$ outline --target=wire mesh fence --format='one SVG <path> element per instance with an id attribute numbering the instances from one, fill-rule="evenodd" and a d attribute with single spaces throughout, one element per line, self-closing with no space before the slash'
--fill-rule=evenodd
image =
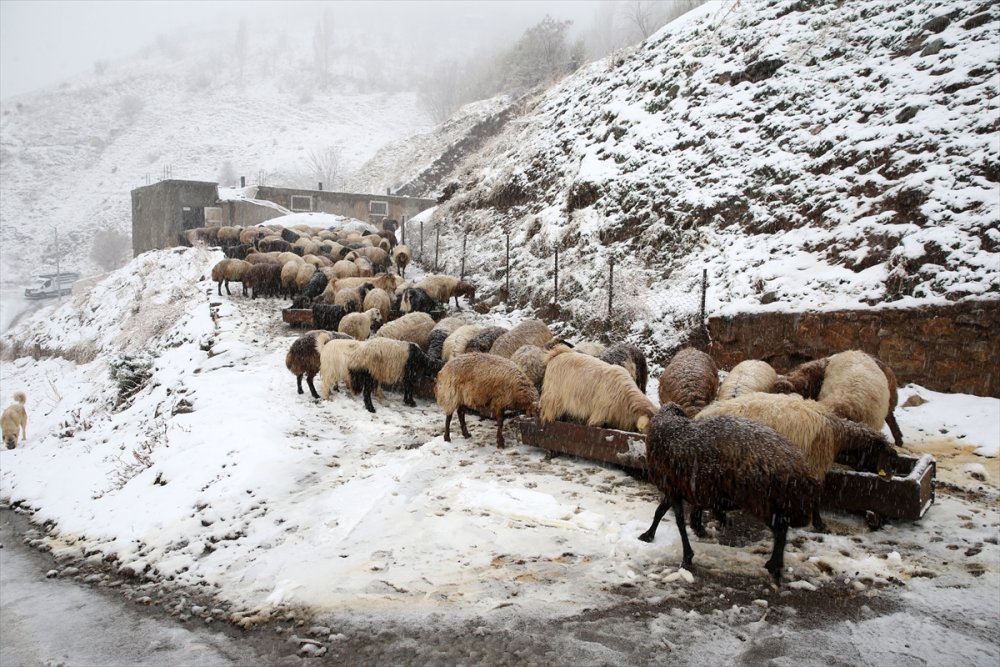
<path id="1" fill-rule="evenodd" d="M 598 339 L 607 344 L 626 340 L 640 345 L 655 358 L 667 357 L 682 345 L 707 347 L 706 309 L 707 271 L 679 262 L 667 268 L 652 268 L 620 247 L 552 242 L 542 234 L 496 228 L 485 233 L 434 222 L 410 221 L 405 232 L 416 259 L 427 271 L 454 275 L 477 284 L 477 293 L 487 296 L 488 306 L 503 305 L 507 311 L 525 308 L 533 310 L 563 336 L 575 335 Z"/>

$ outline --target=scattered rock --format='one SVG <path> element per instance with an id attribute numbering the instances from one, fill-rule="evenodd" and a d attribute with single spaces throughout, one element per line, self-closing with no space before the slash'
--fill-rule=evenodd
<path id="1" fill-rule="evenodd" d="M 927 403 L 927 400 L 915 393 L 908 398 L 902 405 L 901 407 L 905 408 L 912 407 L 917 407 Z"/>

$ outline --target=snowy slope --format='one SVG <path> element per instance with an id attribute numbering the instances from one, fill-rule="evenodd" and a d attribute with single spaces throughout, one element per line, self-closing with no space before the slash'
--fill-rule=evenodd
<path id="1" fill-rule="evenodd" d="M 504 232 L 509 230 L 516 269 L 512 300 L 537 307 L 552 300 L 553 250 L 560 248 L 560 303 L 579 323 L 603 319 L 610 260 L 621 273 L 624 320 L 655 321 L 666 303 L 690 309 L 692 279 L 709 269 L 708 313 L 729 314 L 758 310 L 839 309 L 891 303 L 900 306 L 1000 294 L 1000 215 L 997 66 L 1000 61 L 999 5 L 971 0 L 808 2 L 777 0 L 766 2 L 711 2 L 668 25 L 629 55 L 592 64 L 547 92 L 499 140 L 464 164 L 457 194 L 434 212 L 431 222 L 442 225 L 442 264 L 457 270 L 464 231 L 469 231 L 469 260 L 486 295 L 503 287 Z"/>
<path id="2" fill-rule="evenodd" d="M 492 422 L 469 419 L 473 438 L 443 442 L 441 410 L 426 399 L 407 409 L 398 393 L 388 392 L 371 416 L 359 398 L 342 391 L 325 404 L 296 393 L 294 380 L 284 367 L 284 354 L 297 335 L 280 321 L 281 301 L 217 295 L 214 283 L 204 279 L 221 252 L 192 249 L 147 252 L 85 293 L 26 315 L 3 336 L 2 401 L 19 388 L 29 395 L 28 439 L 16 449 L 0 451 L 0 498 L 35 509 L 33 520 L 53 522 L 42 542 L 59 558 L 78 559 L 85 568 L 108 562 L 118 575 L 210 592 L 235 621 L 260 622 L 293 609 L 318 619 L 330 613 L 455 623 L 504 610 L 496 619 L 518 617 L 527 622 L 649 599 L 711 589 L 711 581 L 734 576 L 759 587 L 768 538 L 748 549 L 699 540 L 697 577 L 677 572 L 678 533 L 666 522 L 652 545 L 635 539 L 647 526 L 659 496 L 653 487 L 613 468 L 568 458 L 549 460 L 508 433 L 508 449 L 496 450 Z M 908 449 L 936 453 L 940 480 L 968 485 L 968 471 L 981 475 L 991 511 L 960 496 L 942 496 L 921 522 L 899 524 L 868 534 L 859 519 L 833 513 L 830 536 L 798 531 L 787 550 L 789 590 L 820 591 L 838 595 L 887 595 L 892 581 L 906 581 L 913 604 L 926 604 L 955 584 L 963 588 L 963 605 L 976 617 L 989 618 L 998 583 L 995 535 L 999 400 L 965 396 L 944 396 L 912 386 L 902 389 L 901 401 L 919 393 L 927 403 L 897 411 Z M 110 367 L 124 358 L 148 360 L 152 374 L 134 395 L 121 398 Z M 653 628 L 683 646 L 690 630 L 668 630 L 674 624 L 702 627 L 698 614 L 670 621 L 667 611 Z M 954 542 L 978 545 L 972 557 L 949 565 Z M 981 656 L 995 654 L 989 644 L 974 640 L 963 649 Z M 6 356 L 13 348 L 36 350 L 39 358 Z"/>

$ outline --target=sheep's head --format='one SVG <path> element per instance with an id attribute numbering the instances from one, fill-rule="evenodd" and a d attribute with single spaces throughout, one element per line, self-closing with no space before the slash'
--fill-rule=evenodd
<path id="1" fill-rule="evenodd" d="M 650 422 L 650 418 L 645 415 L 641 415 L 637 420 L 636 425 L 637 425 L 637 429 L 640 433 L 647 434 Z"/>
<path id="2" fill-rule="evenodd" d="M 15 432 L 10 434 L 6 434 L 3 439 L 5 445 L 7 449 L 12 449 L 16 447 L 17 441 L 17 432 Z"/>

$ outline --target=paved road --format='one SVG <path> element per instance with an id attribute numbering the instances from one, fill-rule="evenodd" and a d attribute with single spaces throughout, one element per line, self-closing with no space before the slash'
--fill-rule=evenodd
<path id="1" fill-rule="evenodd" d="M 51 558 L 24 545 L 17 533 L 19 518 L 5 510 L 0 513 L 0 665 L 7 667 L 45 666 L 52 667 L 195 665 L 200 667 L 267 664 L 249 646 L 210 627 L 193 623 L 188 625 L 120 598 L 112 590 L 107 592 L 72 581 L 46 578 L 45 573 L 52 566 Z"/>

